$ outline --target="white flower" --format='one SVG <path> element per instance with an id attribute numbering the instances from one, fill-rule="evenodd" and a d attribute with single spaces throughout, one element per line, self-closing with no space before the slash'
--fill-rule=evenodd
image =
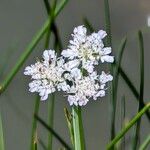
<path id="1" fill-rule="evenodd" d="M 96 33 L 92 33 L 91 35 L 87 35 L 87 29 L 83 26 L 77 26 L 73 31 L 72 35 L 73 39 L 69 41 L 69 45 L 67 49 L 63 50 L 60 57 L 58 57 L 54 50 L 45 50 L 42 55 L 43 60 L 31 65 L 26 67 L 24 73 L 26 75 L 31 76 L 32 81 L 29 84 L 29 92 L 37 92 L 41 96 L 41 100 L 46 100 L 48 97 L 48 95 L 56 91 L 60 91 L 64 92 L 70 105 L 80 106 L 84 106 L 92 99 L 96 100 L 100 97 L 105 97 L 107 88 L 107 83 L 113 80 L 113 75 L 107 74 L 103 71 L 99 76 L 98 72 L 95 69 L 95 65 L 97 65 L 101 62 L 102 63 L 106 62 L 111 63 L 114 61 L 114 57 L 110 55 L 112 51 L 110 47 L 105 47 L 103 41 L 107 34 L 105 31 L 101 30 Z"/>
<path id="2" fill-rule="evenodd" d="M 109 74 L 106 74 L 103 70 L 102 73 L 99 77 L 100 82 L 103 84 L 107 83 L 108 82 L 113 80 L 113 76 Z"/>
<path id="3" fill-rule="evenodd" d="M 41 96 L 41 100 L 45 100 L 47 99 L 49 94 L 55 92 L 58 84 L 63 81 L 62 75 L 63 71 L 64 71 L 62 67 L 63 61 L 60 59 L 57 61 L 56 55 L 54 51 L 52 50 L 45 50 L 43 53 L 43 61 L 39 61 L 33 65 L 26 67 L 25 70 L 24 74 L 32 77 L 30 78 L 34 80 L 30 83 L 29 84 L 29 91 L 33 92 L 37 92 Z"/>
<path id="4" fill-rule="evenodd" d="M 90 73 L 93 71 L 94 67 L 94 65 L 97 65 L 99 60 L 101 60 L 102 64 L 104 62 L 112 63 L 114 61 L 114 57 L 112 56 L 110 56 L 111 50 L 111 48 L 109 47 L 104 47 L 103 38 L 107 35 L 105 31 L 101 30 L 96 33 L 92 33 L 91 35 L 87 35 L 86 32 L 86 28 L 83 26 L 79 26 L 75 28 L 72 35 L 73 39 L 69 41 L 70 45 L 69 43 L 68 49 L 62 51 L 61 55 L 66 58 L 69 60 L 67 61 L 73 60 L 77 60 L 80 62 L 80 66 L 85 69 Z"/>

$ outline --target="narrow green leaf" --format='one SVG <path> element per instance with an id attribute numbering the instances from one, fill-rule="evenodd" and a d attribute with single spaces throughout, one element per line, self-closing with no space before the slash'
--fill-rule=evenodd
<path id="1" fill-rule="evenodd" d="M 8 75 L 0 87 L 0 95 L 4 90 L 5 92 L 5 90 L 12 80 L 16 74 L 20 69 L 21 67 L 29 56 L 35 47 L 43 36 L 47 30 L 49 26 L 49 24 L 52 25 L 52 19 L 50 22 L 49 19 L 48 19 L 43 26 L 39 31 L 34 37 L 29 45 L 22 54 L 21 56 L 14 67 Z M 58 6 L 55 11 L 54 18 L 54 20 L 56 16 L 57 17 L 60 12 L 64 7 L 65 5 L 68 1 L 69 0 L 62 0 Z"/>
<path id="2" fill-rule="evenodd" d="M 119 44 L 118 53 L 118 61 L 115 61 L 115 65 L 113 75 L 114 78 L 112 84 L 113 87 L 112 87 L 111 106 L 110 105 L 111 109 L 110 107 L 111 111 L 111 139 L 113 139 L 115 135 L 115 125 L 116 111 L 116 107 L 117 95 L 118 83 L 119 75 L 118 71 L 119 73 L 119 68 L 121 64 L 122 59 L 124 50 L 126 45 L 127 40 L 125 37 L 121 42 L 120 46 Z"/>
<path id="3" fill-rule="evenodd" d="M 143 36 L 141 31 L 139 31 L 138 34 L 139 45 L 140 53 L 140 92 L 138 104 L 139 105 L 138 108 L 138 112 L 142 109 L 143 105 L 142 105 L 144 102 L 143 98 L 144 92 L 144 47 Z M 140 139 L 140 128 L 141 120 L 140 118 L 135 126 L 135 131 L 133 139 L 133 149 L 137 149 L 138 143 L 140 141 L 139 137 Z"/>
<path id="4" fill-rule="evenodd" d="M 81 107 L 77 106 L 73 106 L 72 109 L 73 126 L 74 136 L 74 149 L 77 150 L 84 150 L 86 149 L 85 146 L 84 131 L 82 121 Z"/>
<path id="5" fill-rule="evenodd" d="M 37 131 L 34 139 L 33 148 L 33 150 L 37 150 L 37 145 L 38 141 L 37 136 Z"/>
<path id="6" fill-rule="evenodd" d="M 38 95 L 36 99 L 35 98 L 35 103 L 33 117 L 32 125 L 31 136 L 31 140 L 30 149 L 33 150 L 34 150 L 35 144 L 36 135 L 37 129 L 37 121 L 34 117 L 35 114 L 38 114 L 39 110 L 40 102 L 40 98 Z"/>
<path id="7" fill-rule="evenodd" d="M 107 146 L 107 150 L 112 150 L 112 148 L 125 134 L 135 123 L 139 120 L 144 113 L 150 109 L 150 103 L 146 104 L 148 105 L 144 105 L 146 106 L 138 113 L 136 115 L 128 124 L 128 125 L 121 130 L 119 134 L 118 132 L 118 134 Z"/>
<path id="8" fill-rule="evenodd" d="M 119 75 L 119 70 L 121 63 L 124 51 L 124 50 L 126 46 L 127 40 L 126 36 L 125 38 L 121 40 L 121 42 L 119 46 L 119 49 L 117 50 L 118 54 L 117 60 L 115 62 L 115 66 L 114 81 L 114 90 L 115 92 L 114 99 L 117 99 L 118 83 Z"/>
<path id="9" fill-rule="evenodd" d="M 1 113 L 0 116 L 0 150 L 4 150 L 4 142 L 3 129 L 2 124 Z"/>
<path id="10" fill-rule="evenodd" d="M 55 94 L 52 94 L 49 99 L 48 104 L 48 125 L 52 127 L 53 127 L 54 113 L 54 108 Z M 44 0 L 45 7 L 48 15 L 49 21 L 52 17 L 53 22 L 52 20 L 52 26 L 54 26 L 54 14 L 56 6 L 56 1 L 53 2 L 55 2 L 52 8 L 52 10 L 50 4 L 48 0 Z M 50 38 L 51 32 L 51 26 L 49 25 L 46 36 L 45 45 L 45 49 L 48 49 L 49 47 Z M 48 132 L 48 150 L 52 150 L 52 133 L 50 132 Z M 53 31 L 53 28 L 52 29 Z"/>
<path id="11" fill-rule="evenodd" d="M 54 117 L 54 106 L 55 98 L 55 94 L 52 94 L 49 99 L 48 104 L 48 125 L 52 127 L 53 127 Z M 51 132 L 49 132 L 48 135 L 48 150 L 52 150 L 52 136 L 53 136 Z"/>
<path id="12" fill-rule="evenodd" d="M 121 100 L 121 128 L 122 130 L 125 126 L 125 121 L 126 113 L 126 109 L 125 96 L 123 96 Z M 125 136 L 124 136 L 122 141 L 121 144 L 121 150 L 125 150 Z"/>
<path id="13" fill-rule="evenodd" d="M 90 32 L 94 32 L 94 28 L 93 27 L 87 18 L 85 18 L 87 17 L 83 18 L 83 22 L 86 27 Z"/>
<path id="14" fill-rule="evenodd" d="M 146 149 L 150 144 L 150 133 L 147 138 L 145 140 L 141 145 L 139 149 L 140 150 L 146 150 Z"/>
<path id="15" fill-rule="evenodd" d="M 106 45 L 109 46 L 113 47 L 112 46 L 112 41 L 111 26 L 110 15 L 109 4 L 108 0 L 104 0 L 104 6 L 105 20 L 105 29 L 107 33 L 106 41 Z"/>
<path id="16" fill-rule="evenodd" d="M 35 114 L 35 116 L 36 120 L 40 122 L 49 132 L 51 132 L 56 139 L 68 150 L 71 150 L 71 147 L 63 140 L 64 139 L 60 137 L 58 133 L 56 133 L 56 131 L 46 124 L 39 116 Z"/>
<path id="17" fill-rule="evenodd" d="M 114 89 L 114 82 L 113 80 L 110 84 L 110 102 L 109 106 L 110 112 L 110 140 L 112 140 L 115 136 L 115 115 L 116 113 L 115 114 L 116 109 L 115 107 L 116 103 L 116 99 L 114 99 L 114 94 L 115 96 Z M 107 33 L 107 37 L 105 39 L 105 45 L 108 46 L 112 47 L 112 39 L 111 26 L 110 15 L 109 4 L 108 0 L 104 0 L 104 7 L 105 23 L 105 30 Z M 114 72 L 114 68 L 113 64 L 110 64 L 109 66 L 111 74 L 115 73 Z"/>
<path id="18" fill-rule="evenodd" d="M 73 127 L 73 123 L 72 116 L 68 110 L 66 109 L 68 108 L 64 108 L 64 111 L 67 122 L 68 127 L 70 135 L 71 141 L 74 148 L 74 138 Z"/>

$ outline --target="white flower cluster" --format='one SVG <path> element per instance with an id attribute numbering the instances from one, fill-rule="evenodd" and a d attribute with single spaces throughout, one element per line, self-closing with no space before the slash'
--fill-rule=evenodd
<path id="1" fill-rule="evenodd" d="M 54 50 L 45 50 L 43 53 L 43 60 L 37 62 L 33 65 L 26 67 L 24 74 L 31 76 L 32 81 L 29 85 L 29 92 L 38 92 L 41 97 L 41 100 L 46 100 L 49 94 L 55 92 L 56 90 L 65 92 L 68 97 L 68 101 L 70 105 L 76 105 L 82 106 L 86 105 L 89 100 L 92 99 L 96 100 L 99 97 L 105 96 L 105 92 L 107 88 L 106 86 L 107 82 L 112 81 L 113 77 L 109 74 L 106 74 L 103 70 L 100 76 L 95 69 L 95 66 L 99 64 L 99 62 L 103 63 L 106 62 L 111 63 L 114 61 L 114 57 L 110 55 L 111 51 L 111 47 L 104 47 L 103 38 L 107 35 L 105 31 L 101 30 L 96 33 L 92 33 L 91 35 L 87 35 L 87 29 L 83 26 L 79 26 L 74 29 L 72 36 L 74 38 L 70 40 L 68 48 L 65 50 L 63 50 L 60 57 L 58 57 Z"/>

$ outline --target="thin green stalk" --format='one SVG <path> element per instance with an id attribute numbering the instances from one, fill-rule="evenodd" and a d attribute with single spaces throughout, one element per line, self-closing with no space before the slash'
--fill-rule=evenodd
<path id="1" fill-rule="evenodd" d="M 54 117 L 54 110 L 55 98 L 55 94 L 52 94 L 49 100 L 48 105 L 48 125 L 52 127 L 53 127 Z M 53 140 L 52 136 L 53 136 L 51 132 L 49 132 L 48 135 L 48 150 L 52 150 L 52 140 L 53 142 L 52 138 Z"/>
<path id="2" fill-rule="evenodd" d="M 115 66 L 114 81 L 114 91 L 115 95 L 114 93 L 114 99 L 117 99 L 118 83 L 119 75 L 119 68 L 121 64 L 122 59 L 125 47 L 126 47 L 127 40 L 126 36 L 123 40 L 122 38 L 118 51 L 118 59 L 119 60 L 115 61 Z"/>
<path id="3" fill-rule="evenodd" d="M 122 130 L 125 126 L 125 121 L 126 113 L 126 109 L 125 96 L 123 96 L 121 102 L 121 128 Z M 125 150 L 125 136 L 124 136 L 122 141 L 121 144 L 121 150 Z"/>
<path id="4" fill-rule="evenodd" d="M 8 75 L 4 81 L 0 86 L 0 94 L 5 91 L 7 87 L 10 83 L 16 74 L 20 69 L 21 67 L 29 56 L 35 47 L 43 36 L 47 30 L 50 23 L 50 25 L 52 24 L 52 20 L 50 21 L 48 20 L 50 19 L 48 19 L 43 26 L 39 31 L 34 37 L 29 45 L 25 50 L 19 59 L 14 67 Z M 60 12 L 64 7 L 65 5 L 68 1 L 69 0 L 62 0 L 59 5 L 58 8 L 57 6 L 54 14 L 54 20 L 56 16 L 57 17 Z"/>
<path id="5" fill-rule="evenodd" d="M 81 107 L 79 106 L 73 106 L 72 109 L 73 124 L 73 128 L 74 134 L 73 132 L 74 136 L 74 149 L 77 150 L 85 150 L 85 144 L 84 137 L 84 133 L 82 121 Z"/>
<path id="6" fill-rule="evenodd" d="M 149 134 L 145 141 L 142 143 L 139 149 L 140 150 L 146 150 L 147 146 L 150 145 L 150 134 Z"/>
<path id="7" fill-rule="evenodd" d="M 124 50 L 126 45 L 127 40 L 125 37 L 121 42 L 120 46 L 119 44 L 118 54 L 119 52 L 118 57 L 118 61 L 114 63 L 117 65 L 115 65 L 113 74 L 114 78 L 113 82 L 112 83 L 112 87 L 113 85 L 112 89 L 111 104 L 110 108 L 111 110 L 111 139 L 113 139 L 115 135 L 115 127 L 116 111 L 116 107 L 117 95 L 118 83 L 119 75 L 118 71 L 119 73 L 119 69 L 122 59 Z"/>
<path id="8" fill-rule="evenodd" d="M 66 109 L 68 108 L 64 108 L 64 111 L 67 122 L 68 127 L 71 140 L 71 142 L 74 148 L 74 137 L 73 124 L 73 120 L 72 116 L 68 110 Z"/>
<path id="9" fill-rule="evenodd" d="M 24 57 L 26 57 L 27 58 L 30 53 L 31 53 L 33 49 L 39 41 L 40 39 L 45 33 L 47 31 L 49 35 L 50 35 L 51 30 L 50 29 L 50 28 L 52 24 L 54 18 L 55 20 L 55 17 L 60 13 L 60 9 L 61 11 L 68 0 L 62 0 L 60 4 L 57 8 L 57 9 L 54 14 L 53 19 L 48 19 L 48 21 L 47 21 L 45 26 L 43 28 L 45 29 L 40 31 L 42 32 L 38 32 L 41 34 L 37 34 L 37 37 L 36 35 L 37 39 L 36 37 L 35 40 L 32 41 L 30 45 L 25 52 L 26 52 L 26 53 L 22 55 L 24 59 Z M 33 150 L 34 146 L 34 144 L 33 146 L 34 142 L 37 126 L 37 121 L 34 117 L 33 119 L 32 128 L 31 144 L 31 150 Z M 39 98 L 38 96 L 35 103 L 34 114 L 38 114 L 40 102 Z M 22 65 L 25 60 L 23 59 L 19 59 L 21 60 L 20 62 L 22 63 L 19 65 Z M 14 73 L 12 77 L 10 74 L 10 77 L 8 78 L 7 79 L 7 80 L 10 79 L 10 78 L 11 77 L 13 80 L 13 78 L 15 75 Z M 46 40 L 45 46 L 48 46 L 47 41 L 49 40 Z M 18 68 L 18 70 L 16 69 L 14 70 L 18 71 L 21 68 Z M 51 37 L 49 36 L 48 36 L 46 37 L 49 38 Z M 5 88 L 8 86 L 4 86 Z M 48 31 L 46 30 L 49 29 Z M 17 64 L 16 67 L 17 68 Z M 35 46 L 32 46 L 33 45 Z M 9 81 L 10 82 L 11 80 Z"/>
<path id="10" fill-rule="evenodd" d="M 35 101 L 34 111 L 33 116 L 32 128 L 31 133 L 31 141 L 30 150 L 34 150 L 35 144 L 34 144 L 36 139 L 37 125 L 37 121 L 34 117 L 35 114 L 38 114 L 39 110 L 40 102 L 40 98 L 38 95 Z"/>
<path id="11" fill-rule="evenodd" d="M 86 29 L 87 27 L 90 32 L 94 32 L 94 28 L 93 27 L 90 23 L 87 18 L 83 18 L 83 22 L 86 27 Z"/>
<path id="12" fill-rule="evenodd" d="M 61 138 L 59 134 L 55 132 L 56 131 L 52 129 L 54 128 L 52 128 L 45 123 L 38 115 L 35 115 L 36 120 L 40 122 L 48 131 L 52 133 L 57 140 L 68 150 L 69 150 L 73 149 L 62 139 L 64 138 Z"/>
<path id="13" fill-rule="evenodd" d="M 110 140 L 112 140 L 115 136 L 115 113 L 116 109 L 115 107 L 116 103 L 116 99 L 114 99 L 114 93 L 115 95 L 114 91 L 115 93 L 114 88 L 114 81 L 112 81 L 112 83 L 110 85 L 110 106 L 109 104 L 110 110 Z M 112 47 L 112 41 L 111 26 L 110 15 L 109 4 L 108 0 L 104 0 L 104 6 L 105 22 L 105 29 L 107 33 L 107 38 L 106 36 L 105 42 L 106 46 L 108 46 Z M 111 64 L 109 68 L 110 68 L 111 73 L 113 74 L 114 70 L 114 68 L 112 64 Z"/>
<path id="14" fill-rule="evenodd" d="M 135 117 L 131 120 L 127 126 L 121 130 L 119 134 L 107 145 L 107 150 L 112 150 L 112 148 L 125 134 L 133 125 L 137 122 L 146 111 L 150 109 L 150 103 L 146 104 L 148 105 L 145 105 L 144 109 L 143 107 L 142 110 L 138 113 L 137 113 Z"/>
<path id="15" fill-rule="evenodd" d="M 52 127 L 53 127 L 54 113 L 54 108 L 55 94 L 52 94 L 49 99 L 48 104 L 48 125 Z M 52 19 L 54 23 L 54 14 L 56 6 L 56 0 L 54 5 L 51 10 L 50 4 L 48 0 L 44 0 L 44 2 L 47 12 L 49 20 Z M 49 26 L 48 29 L 46 36 L 45 45 L 45 49 L 48 49 L 49 48 L 49 44 L 51 32 L 51 26 Z M 47 145 L 48 150 L 52 150 L 52 133 L 50 132 L 48 132 L 48 147 Z M 52 24 L 53 26 L 53 23 Z"/>
<path id="16" fill-rule="evenodd" d="M 111 46 L 112 48 L 112 37 L 111 28 L 110 13 L 109 4 L 108 0 L 104 0 L 104 6 L 105 20 L 105 29 L 107 33 L 106 42 L 107 46 Z"/>
<path id="17" fill-rule="evenodd" d="M 1 113 L 0 116 L 0 150 L 4 150 L 4 142 L 3 129 L 2 124 Z"/>
<path id="18" fill-rule="evenodd" d="M 140 53 L 140 92 L 138 104 L 139 105 L 138 108 L 138 113 L 142 108 L 142 103 L 144 102 L 143 98 L 144 100 L 143 95 L 144 97 L 144 47 L 143 36 L 141 31 L 139 31 L 138 34 L 139 45 Z M 133 141 L 133 149 L 136 150 L 138 145 L 139 140 L 140 141 L 139 137 L 140 139 L 139 133 L 140 135 L 140 129 L 141 119 L 139 119 L 135 127 L 135 131 Z"/>

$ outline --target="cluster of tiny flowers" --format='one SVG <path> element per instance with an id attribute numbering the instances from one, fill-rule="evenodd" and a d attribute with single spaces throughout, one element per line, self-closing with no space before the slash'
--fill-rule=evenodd
<path id="1" fill-rule="evenodd" d="M 49 94 L 58 91 L 63 91 L 67 97 L 67 99 L 70 105 L 82 106 L 86 105 L 89 100 L 97 100 L 98 97 L 104 97 L 107 89 L 106 82 L 112 81 L 113 77 L 109 74 L 103 71 L 99 75 L 95 69 L 95 66 L 99 64 L 104 62 L 113 63 L 114 57 L 110 55 L 111 51 L 111 47 L 104 47 L 103 39 L 107 35 L 105 31 L 101 30 L 96 33 L 92 33 L 91 35 L 87 35 L 87 29 L 83 26 L 79 26 L 74 29 L 72 36 L 72 40 L 69 41 L 69 45 L 67 49 L 62 51 L 61 56 L 58 57 L 54 50 L 45 50 L 43 53 L 42 61 L 38 61 L 34 64 L 25 68 L 24 74 L 31 76 L 32 82 L 29 83 L 29 92 L 37 92 L 41 96 L 41 100 L 46 100 Z"/>

